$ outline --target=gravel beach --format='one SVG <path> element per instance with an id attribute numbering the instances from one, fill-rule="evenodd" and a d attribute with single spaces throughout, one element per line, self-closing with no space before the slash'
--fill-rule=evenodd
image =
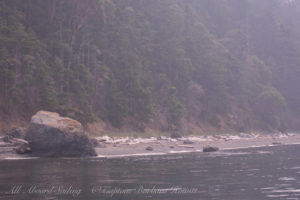
<path id="1" fill-rule="evenodd" d="M 100 157 L 118 157 L 129 156 L 152 155 L 159 155 L 179 153 L 198 152 L 202 152 L 204 147 L 210 146 L 219 148 L 220 151 L 231 149 L 244 148 L 268 146 L 295 144 L 300 144 L 300 134 L 288 133 L 290 134 L 250 134 L 228 135 L 202 136 L 192 136 L 175 139 L 165 137 L 137 138 L 126 137 L 122 138 L 112 138 L 108 136 L 104 136 L 95 138 L 98 143 L 95 148 L 99 158 Z M 30 158 L 30 154 L 26 155 L 20 155 L 15 153 L 14 147 L 4 142 L 0 142 L 0 159 L 15 159 Z"/>

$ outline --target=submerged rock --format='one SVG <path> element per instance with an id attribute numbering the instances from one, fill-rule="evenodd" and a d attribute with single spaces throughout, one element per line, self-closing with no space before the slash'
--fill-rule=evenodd
<path id="1" fill-rule="evenodd" d="M 66 117 L 62 117 L 57 113 L 44 111 L 40 111 L 32 117 L 28 130 L 27 130 L 25 138 L 29 143 L 32 153 L 38 156 L 57 157 L 72 157 L 93 156 L 97 155 L 93 147 L 93 144 L 86 134 L 83 132 L 83 128 L 81 124 L 77 121 Z"/>
<path id="2" fill-rule="evenodd" d="M 219 148 L 217 147 L 209 146 L 205 146 L 207 147 L 203 147 L 203 152 L 214 152 L 219 150 Z"/>

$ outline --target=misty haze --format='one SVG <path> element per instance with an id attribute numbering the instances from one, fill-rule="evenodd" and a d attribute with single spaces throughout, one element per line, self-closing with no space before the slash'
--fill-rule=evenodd
<path id="1" fill-rule="evenodd" d="M 33 199 L 70 200 L 100 200 L 104 199 L 131 200 L 149 199 L 162 200 L 265 200 L 269 199 L 300 200 L 300 1 L 300 0 L 0 0 L 0 199 L 9 200 Z"/>

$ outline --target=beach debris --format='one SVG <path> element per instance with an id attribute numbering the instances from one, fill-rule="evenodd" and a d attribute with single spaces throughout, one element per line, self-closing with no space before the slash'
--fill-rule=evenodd
<path id="1" fill-rule="evenodd" d="M 28 143 L 23 143 L 23 144 L 16 148 L 13 149 L 15 150 L 17 154 L 30 154 L 31 152 L 31 148 L 30 148 Z"/>
<path id="2" fill-rule="evenodd" d="M 3 140 L 6 144 L 9 144 L 9 146 L 13 147 L 13 149 L 16 153 L 21 154 L 26 154 L 31 153 L 31 148 L 29 147 L 29 143 L 25 140 L 18 138 L 14 138 L 10 136 L 5 136 Z"/>
<path id="3" fill-rule="evenodd" d="M 196 148 L 194 146 L 184 145 L 177 145 L 178 147 L 189 148 Z"/>
<path id="4" fill-rule="evenodd" d="M 219 150 L 219 148 L 217 147 L 210 146 L 207 146 L 203 147 L 203 152 L 214 152 Z"/>
<path id="5" fill-rule="evenodd" d="M 190 148 L 188 149 L 196 148 L 194 146 L 184 145 L 177 145 L 177 147 Z"/>
<path id="6" fill-rule="evenodd" d="M 133 145 L 141 143 L 150 143 L 157 142 L 157 137 L 143 138 L 126 137 L 118 138 L 111 138 L 107 136 L 104 136 L 100 137 L 96 137 L 96 139 L 102 143 L 107 144 L 122 144 Z M 166 140 L 166 137 L 161 136 L 162 140 Z M 103 141 L 105 142 L 102 142 Z"/>
<path id="7" fill-rule="evenodd" d="M 28 143 L 26 140 L 18 138 L 14 138 L 10 136 L 6 136 L 3 138 L 3 142 L 8 143 L 12 146 L 17 146 L 21 145 L 25 143 L 25 144 L 29 144 Z"/>
<path id="8" fill-rule="evenodd" d="M 251 138 L 252 135 L 242 132 L 238 134 L 239 137 L 244 138 Z"/>
<path id="9" fill-rule="evenodd" d="M 18 138 L 15 138 L 11 136 L 8 135 L 2 138 L 2 140 L 4 142 L 0 142 L 0 147 L 2 148 L 0 151 L 0 153 L 7 152 L 8 149 L 8 152 L 14 152 L 20 154 L 26 154 L 31 153 L 31 148 L 30 150 L 29 144 L 26 140 Z M 4 150 L 6 151 L 3 151 Z"/>

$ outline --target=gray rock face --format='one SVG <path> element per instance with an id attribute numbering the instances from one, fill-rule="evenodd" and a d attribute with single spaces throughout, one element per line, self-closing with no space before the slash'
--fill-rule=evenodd
<path id="1" fill-rule="evenodd" d="M 30 124 L 26 133 L 25 139 L 29 142 L 29 145 L 33 154 L 38 156 L 55 157 L 74 157 L 93 156 L 97 155 L 93 147 L 92 143 L 86 134 L 84 134 L 82 125 L 77 121 L 66 117 L 62 117 L 57 113 L 44 111 L 40 111 L 31 118 Z"/>

